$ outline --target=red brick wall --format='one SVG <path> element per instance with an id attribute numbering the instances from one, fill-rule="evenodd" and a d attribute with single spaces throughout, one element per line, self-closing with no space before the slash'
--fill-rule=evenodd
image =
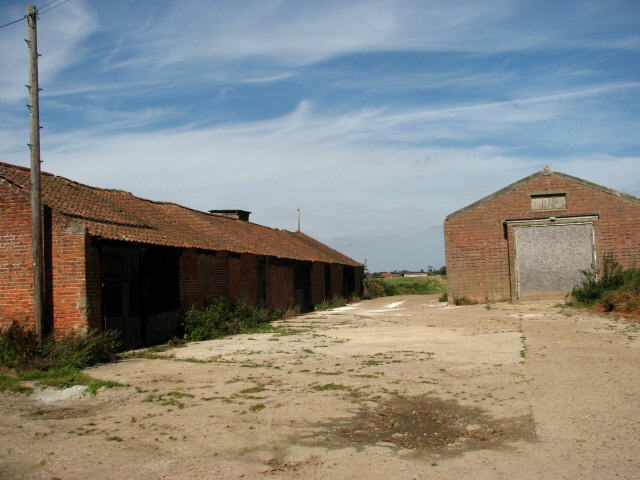
<path id="1" fill-rule="evenodd" d="M 236 302 L 242 300 L 246 300 L 250 305 L 257 305 L 257 281 L 256 277 L 257 269 L 257 256 L 250 254 L 241 254 L 239 258 L 234 256 L 229 256 L 228 263 L 228 297 L 231 302 Z"/>
<path id="2" fill-rule="evenodd" d="M 22 322 L 28 319 L 33 326 L 33 285 L 31 239 L 31 217 L 30 202 L 26 194 L 7 184 L 4 180 L 0 179 L 0 322 L 0 326 L 8 326 L 15 320 Z"/>
<path id="3" fill-rule="evenodd" d="M 640 203 L 627 199 L 554 175 L 540 175 L 532 180 L 460 216 L 444 222 L 448 293 L 451 299 L 455 296 L 465 296 L 478 301 L 493 301 L 510 298 L 514 280 L 512 272 L 514 252 L 512 246 L 511 227 L 505 232 L 504 222 L 508 219 L 545 218 L 552 216 L 573 216 L 597 214 L 600 218 L 594 221 L 594 229 L 597 261 L 601 263 L 605 253 L 612 252 L 624 266 L 640 265 Z M 566 192 L 567 209 L 536 212 L 531 210 L 531 194 Z"/>
<path id="4" fill-rule="evenodd" d="M 51 227 L 46 233 L 51 236 L 46 242 L 50 247 L 50 261 L 45 262 L 53 270 L 45 272 L 48 288 L 45 294 L 45 312 L 48 316 L 44 321 L 53 322 L 54 333 L 64 333 L 81 330 L 90 326 L 100 327 L 99 258 L 84 229 L 68 219 L 53 212 L 51 216 Z M 31 216 L 30 199 L 27 193 L 0 179 L 0 277 L 0 326 L 7 326 L 14 320 L 25 321 L 33 327 L 33 288 L 31 238 Z"/>
<path id="5" fill-rule="evenodd" d="M 269 308 L 285 310 L 293 304 L 294 294 L 294 280 L 293 267 L 274 263 L 267 260 L 265 271 L 266 289 L 266 306 Z"/>
<path id="6" fill-rule="evenodd" d="M 315 305 L 323 301 L 325 297 L 325 263 L 319 262 L 312 262 L 311 271 L 311 302 Z"/>
<path id="7" fill-rule="evenodd" d="M 181 308 L 186 310 L 193 305 L 200 305 L 200 300 L 198 296 L 198 252 L 194 249 L 183 249 L 182 253 L 179 259 L 179 282 L 180 302 Z"/>

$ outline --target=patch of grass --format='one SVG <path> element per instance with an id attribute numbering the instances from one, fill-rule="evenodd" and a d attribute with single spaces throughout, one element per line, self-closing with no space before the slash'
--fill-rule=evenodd
<path id="1" fill-rule="evenodd" d="M 439 302 L 448 302 L 448 294 L 445 290 L 440 296 L 438 299 Z"/>
<path id="2" fill-rule="evenodd" d="M 265 408 L 265 405 L 261 403 L 257 404 L 254 404 L 248 409 L 252 412 L 257 412 Z"/>
<path id="3" fill-rule="evenodd" d="M 401 295 L 420 294 L 420 295 L 440 293 L 446 291 L 445 285 L 436 278 L 432 277 L 415 277 L 407 278 L 402 277 L 398 278 L 386 278 L 381 280 L 386 296 Z"/>
<path id="4" fill-rule="evenodd" d="M 32 392 L 32 389 L 26 386 L 22 385 L 18 379 L 13 377 L 5 376 L 0 376 L 0 392 L 6 392 L 4 391 L 19 393 L 25 393 L 27 394 Z"/>
<path id="5" fill-rule="evenodd" d="M 326 299 L 321 302 L 315 306 L 314 311 L 322 311 L 342 307 L 348 305 L 344 298 L 340 297 L 334 295 L 331 299 Z"/>
<path id="6" fill-rule="evenodd" d="M 264 387 L 260 385 L 256 385 L 256 386 L 244 389 L 240 391 L 241 394 L 245 394 L 258 393 L 266 390 L 265 389 Z"/>
<path id="7" fill-rule="evenodd" d="M 61 369 L 41 370 L 32 370 L 20 373 L 18 377 L 19 380 L 26 380 L 35 381 L 40 384 L 58 388 L 68 388 L 75 385 L 86 385 L 90 394 L 95 395 L 98 389 L 102 387 L 110 388 L 122 386 L 120 383 L 112 381 L 96 379 L 81 372 L 80 370 L 72 368 L 59 368 Z"/>
<path id="8" fill-rule="evenodd" d="M 312 386 L 313 390 L 318 391 L 339 390 L 345 390 L 349 388 L 341 384 L 328 383 L 330 384 L 320 385 L 316 385 Z"/>

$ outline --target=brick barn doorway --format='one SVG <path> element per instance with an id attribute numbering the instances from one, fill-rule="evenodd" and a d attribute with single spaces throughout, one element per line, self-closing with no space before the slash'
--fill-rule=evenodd
<path id="1" fill-rule="evenodd" d="M 574 223 L 560 224 L 548 222 L 544 224 L 514 225 L 516 288 L 518 298 L 524 299 L 547 298 L 564 295 L 583 280 L 583 271 L 591 268 L 595 262 L 593 223 Z"/>

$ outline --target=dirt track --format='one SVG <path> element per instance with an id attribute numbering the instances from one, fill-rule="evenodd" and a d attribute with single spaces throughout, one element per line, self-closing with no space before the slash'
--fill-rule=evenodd
<path id="1" fill-rule="evenodd" d="M 552 302 L 445 307 L 432 297 L 411 296 L 376 299 L 327 313 L 311 314 L 284 322 L 281 334 L 243 335 L 216 341 L 194 343 L 165 353 L 175 358 L 134 359 L 90 369 L 91 376 L 118 381 L 127 386 L 99 391 L 97 396 L 49 403 L 19 395 L 0 394 L 0 478 L 66 479 L 151 479 L 320 478 L 377 479 L 449 478 L 453 479 L 632 478 L 640 477 L 640 342 L 638 325 L 586 312 L 555 307 Z"/>

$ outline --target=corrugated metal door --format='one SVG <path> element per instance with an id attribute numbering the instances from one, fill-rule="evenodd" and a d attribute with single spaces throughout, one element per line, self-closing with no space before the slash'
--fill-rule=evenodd
<path id="1" fill-rule="evenodd" d="M 568 292 L 584 278 L 582 271 L 591 268 L 594 262 L 594 242 L 593 225 L 588 222 L 579 224 L 514 226 L 516 257 L 516 267 L 518 294 L 519 298 L 541 298 L 555 296 Z"/>

